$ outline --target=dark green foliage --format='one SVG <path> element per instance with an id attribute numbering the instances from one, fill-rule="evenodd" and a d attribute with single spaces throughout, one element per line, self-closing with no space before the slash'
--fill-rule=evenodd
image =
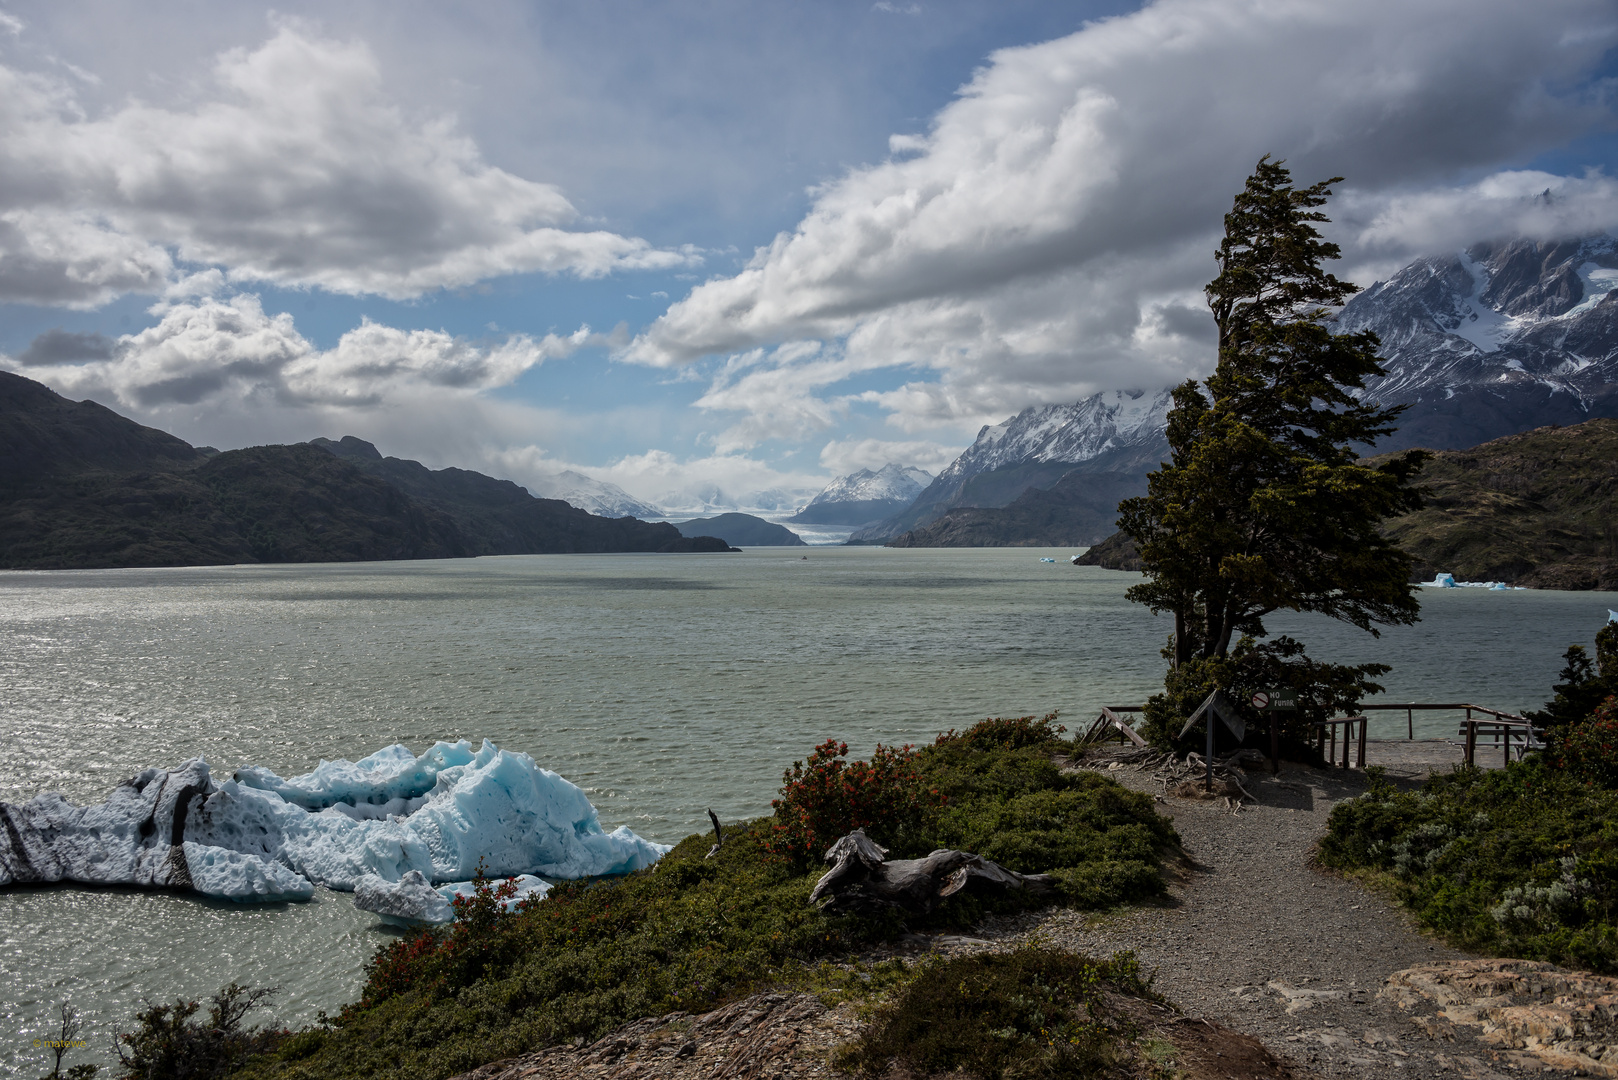
<path id="1" fill-rule="evenodd" d="M 1297 710 L 1276 713 L 1279 733 L 1289 757 L 1312 756 L 1313 725 L 1332 716 L 1355 713 L 1361 700 L 1383 689 L 1370 679 L 1390 670 L 1386 664 L 1369 664 L 1353 666 L 1317 662 L 1304 655 L 1302 645 L 1287 636 L 1260 643 L 1249 637 L 1242 638 L 1226 657 L 1193 658 L 1167 671 L 1164 692 L 1150 697 L 1145 706 L 1140 733 L 1158 745 L 1175 745 L 1181 749 L 1201 749 L 1205 738 L 1200 724 L 1180 746 L 1177 738 L 1185 720 L 1215 688 L 1226 690 L 1227 698 L 1248 723 L 1245 744 L 1269 753 L 1269 716 L 1249 707 L 1254 692 L 1261 690 L 1290 690 L 1297 696 Z M 1216 750 L 1232 749 L 1236 742 L 1223 725 L 1216 725 Z"/>
<path id="2" fill-rule="evenodd" d="M 1225 659 L 1242 637 L 1265 638 L 1264 618 L 1278 610 L 1317 612 L 1376 633 L 1375 625 L 1411 623 L 1418 617 L 1409 558 L 1376 532 L 1382 520 L 1421 505 L 1409 483 L 1425 456 L 1416 450 L 1372 468 L 1360 462 L 1355 447 L 1389 433 L 1399 412 L 1356 397 L 1370 378 L 1383 374 L 1375 334 L 1332 335 L 1328 315 L 1356 289 L 1321 269 L 1340 252 L 1314 229 L 1334 179 L 1296 190 L 1286 169 L 1265 157 L 1225 218 L 1226 235 L 1216 256 L 1221 272 L 1205 289 L 1219 334 L 1217 369 L 1204 388 L 1191 381 L 1176 389 L 1167 427 L 1172 459 L 1148 477 L 1148 495 L 1121 503 L 1119 525 L 1137 546 L 1146 580 L 1128 590 L 1129 598 L 1176 618 L 1169 659 L 1175 669 L 1196 660 Z M 1253 655 L 1289 678 L 1324 677 L 1338 686 L 1376 674 L 1369 669 L 1318 668 L 1298 651 Z M 1190 681 L 1223 676 L 1208 668 Z"/>
<path id="3" fill-rule="evenodd" d="M 935 746 L 953 744 L 970 751 L 1015 750 L 1035 746 L 1049 746 L 1059 741 L 1066 728 L 1056 723 L 1059 713 L 1053 712 L 1037 719 L 1032 715 L 1015 718 L 987 718 L 958 733 L 952 728 L 935 739 Z"/>
<path id="4" fill-rule="evenodd" d="M 1618 930 L 1613 921 L 1618 898 L 1618 792 L 1597 787 L 1533 759 L 1498 770 L 1457 769 L 1453 774 L 1432 777 L 1420 792 L 1400 792 L 1378 778 L 1366 795 L 1335 807 L 1320 850 L 1323 863 L 1340 869 L 1371 871 L 1428 926 L 1457 946 L 1490 954 L 1549 960 L 1606 972 L 1618 971 Z"/>
<path id="5" fill-rule="evenodd" d="M 253 1055 L 271 1052 L 288 1037 L 283 1029 L 243 1029 L 241 1023 L 249 1011 L 263 1004 L 275 991 L 271 989 L 249 989 L 233 983 L 213 996 L 205 1021 L 192 1019 L 200 1008 L 199 1002 L 180 999 L 169 1005 L 153 1005 L 136 1015 L 137 1030 L 118 1035 L 117 1048 L 124 1071 L 119 1080 L 207 1080 L 227 1076 Z"/>
<path id="6" fill-rule="evenodd" d="M 838 1064 L 871 1075 L 884 1074 L 894 1063 L 911 1076 L 964 1075 L 990 1080 L 1099 1077 L 1110 1075 L 1129 1061 L 1128 1043 L 1137 1032 L 1110 1004 L 1108 995 L 1152 996 L 1132 956 L 1125 954 L 1103 962 L 1056 950 L 1028 948 L 1011 953 L 964 957 L 926 965 L 896 1001 L 882 1011 Z"/>
<path id="7" fill-rule="evenodd" d="M 1529 715 L 1537 723 L 1552 729 L 1552 739 L 1556 738 L 1555 729 L 1590 717 L 1599 705 L 1610 696 L 1618 693 L 1618 623 L 1608 623 L 1596 635 L 1596 660 L 1593 664 L 1584 646 L 1572 644 L 1564 655 L 1564 665 L 1559 674 L 1560 681 L 1553 686 L 1553 698 L 1542 711 Z"/>
<path id="8" fill-rule="evenodd" d="M 702 1012 L 761 985 L 817 978 L 821 963 L 873 942 L 893 939 L 905 928 L 900 916 L 829 916 L 807 902 L 822 869 L 770 854 L 777 819 L 767 818 L 727 829 L 725 842 L 709 860 L 710 836 L 690 836 L 651 869 L 619 879 L 559 885 L 543 900 L 507 914 L 496 905 L 495 886 L 487 884 L 451 927 L 411 935 L 377 952 L 360 1002 L 347 1008 L 329 1027 L 297 1033 L 273 1055 L 253 1060 L 240 1076 L 284 1079 L 362 1077 L 437 1080 L 497 1059 L 577 1037 L 596 1038 L 633 1018 L 679 1010 Z M 948 796 L 944 807 L 901 836 L 909 846 L 894 858 L 971 840 L 1021 870 L 1057 870 L 1071 903 L 1109 908 L 1161 892 L 1160 855 L 1178 839 L 1147 799 L 1095 773 L 1064 774 L 1051 759 L 1067 745 L 1056 740 L 1051 718 L 989 721 L 916 752 L 875 782 Z M 916 926 L 953 926 L 1038 901 L 1018 895 L 993 901 L 958 894 Z"/>
<path id="9" fill-rule="evenodd" d="M 1589 717 L 1562 726 L 1556 733 L 1551 748 L 1545 756 L 1550 766 L 1583 783 L 1609 789 L 1618 789 L 1618 697 L 1608 697 Z"/>

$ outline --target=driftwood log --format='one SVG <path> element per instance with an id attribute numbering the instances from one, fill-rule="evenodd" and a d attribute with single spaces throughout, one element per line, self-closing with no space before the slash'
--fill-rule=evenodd
<path id="1" fill-rule="evenodd" d="M 1045 874 L 1026 875 L 1011 871 L 977 854 L 939 848 L 921 859 L 887 861 L 887 850 L 868 838 L 860 828 L 835 841 L 824 857 L 833 867 L 818 880 L 809 900 L 832 912 L 867 911 L 884 908 L 899 908 L 919 915 L 929 912 L 943 899 L 965 889 L 1000 890 L 1026 890 L 1037 893 L 1049 892 L 1056 887 L 1055 879 Z"/>

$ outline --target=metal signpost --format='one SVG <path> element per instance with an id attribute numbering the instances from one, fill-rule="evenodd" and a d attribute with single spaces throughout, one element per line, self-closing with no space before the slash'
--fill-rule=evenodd
<path id="1" fill-rule="evenodd" d="M 1297 696 L 1294 690 L 1262 690 L 1254 693 L 1251 699 L 1251 706 L 1268 717 L 1271 749 L 1272 772 L 1279 774 L 1279 744 L 1278 713 L 1282 711 L 1295 711 L 1297 707 Z"/>

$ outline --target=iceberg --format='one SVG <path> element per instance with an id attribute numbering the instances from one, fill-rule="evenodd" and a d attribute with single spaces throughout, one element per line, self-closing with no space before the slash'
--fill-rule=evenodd
<path id="1" fill-rule="evenodd" d="M 522 897 L 544 895 L 547 878 L 577 878 L 622 874 L 649 867 L 670 849 L 621 828 L 607 833 L 583 790 L 524 754 L 504 750 L 485 740 L 475 753 L 469 742 L 438 743 L 419 757 L 398 744 L 356 761 L 322 762 L 309 774 L 283 779 L 263 767 L 244 768 L 217 784 L 201 756 L 170 771 L 151 767 L 125 781 L 101 804 L 78 808 L 56 793 L 42 794 L 22 805 L 0 803 L 0 885 L 62 881 L 179 889 L 246 902 L 309 899 L 316 885 L 357 893 L 355 902 L 386 917 L 422 922 L 447 921 L 450 896 L 471 893 L 473 876 L 517 877 Z"/>
<path id="2" fill-rule="evenodd" d="M 1432 581 L 1419 583 L 1424 587 L 1449 588 L 1479 588 L 1494 591 L 1525 591 L 1526 587 L 1511 586 L 1502 582 L 1457 582 L 1451 573 L 1437 573 Z"/>

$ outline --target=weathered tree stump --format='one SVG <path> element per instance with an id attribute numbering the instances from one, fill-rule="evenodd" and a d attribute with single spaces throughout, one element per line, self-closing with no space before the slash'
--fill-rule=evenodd
<path id="1" fill-rule="evenodd" d="M 887 850 L 869 839 L 860 828 L 835 841 L 824 857 L 833 867 L 819 879 L 809 899 L 827 911 L 846 912 L 896 908 L 921 915 L 931 911 L 942 899 L 968 888 L 990 891 L 1021 890 L 1044 894 L 1057 887 L 1054 878 L 1044 874 L 1026 875 L 1011 871 L 976 854 L 939 848 L 922 859 L 886 861 Z"/>

